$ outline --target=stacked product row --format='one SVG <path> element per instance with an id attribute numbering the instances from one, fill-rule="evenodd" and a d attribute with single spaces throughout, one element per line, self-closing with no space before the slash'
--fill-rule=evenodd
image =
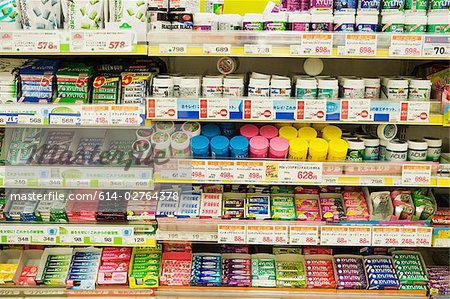
<path id="1" fill-rule="evenodd" d="M 43 190 L 37 191 L 11 190 L 6 197 L 0 197 L 0 208 L 2 219 L 8 221 L 67 223 L 92 223 L 125 222 L 136 223 L 162 217 L 190 218 L 241 219 L 300 221 L 323 221 L 337 223 L 344 221 L 364 221 L 431 220 L 438 209 L 435 196 L 429 189 L 370 189 L 331 187 L 326 188 L 277 186 L 267 187 L 243 186 L 238 185 L 210 186 L 196 186 L 191 190 L 177 188 L 163 189 L 155 193 L 108 190 L 81 190 L 52 192 Z M 438 210 L 436 221 L 443 223 L 450 217 L 445 210 Z M 440 194 L 436 194 L 438 202 L 444 202 Z M 161 198 L 156 198 L 159 193 Z M 166 199 L 162 199 L 163 193 Z"/>

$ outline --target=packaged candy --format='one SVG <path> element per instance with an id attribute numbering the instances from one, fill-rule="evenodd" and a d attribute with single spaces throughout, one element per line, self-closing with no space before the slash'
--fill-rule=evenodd
<path id="1" fill-rule="evenodd" d="M 130 264 L 131 252 L 131 248 L 121 247 L 123 248 L 115 247 L 107 247 L 103 249 L 98 275 L 98 284 L 113 285 L 123 285 L 128 283 L 128 272 Z"/>
<path id="2" fill-rule="evenodd" d="M 426 188 L 420 188 L 422 189 L 417 189 L 413 191 L 412 195 L 412 199 L 415 207 L 415 212 L 414 219 L 421 220 L 430 220 L 434 214 L 436 210 L 436 202 L 430 190 Z"/>
<path id="3" fill-rule="evenodd" d="M 441 296 L 450 295 L 450 269 L 446 266 L 433 266 L 427 268 L 428 277 L 429 277 L 428 287 L 430 291 L 430 295 L 435 296 Z"/>
<path id="4" fill-rule="evenodd" d="M 222 257 L 223 274 L 222 281 L 222 285 L 224 286 L 247 287 L 251 287 L 251 280 L 252 276 L 251 267 L 251 262 L 250 255 L 246 254 L 224 254 Z M 230 265 L 242 265 L 244 266 L 237 269 L 229 266 Z"/>
<path id="5" fill-rule="evenodd" d="M 368 289 L 399 289 L 400 285 L 396 272 L 394 268 L 393 262 L 391 258 L 387 256 L 376 255 L 374 256 L 367 256 L 363 258 L 365 270 L 368 277 L 370 277 L 368 280 Z M 392 277 L 390 278 L 380 278 L 382 277 Z"/>
<path id="6" fill-rule="evenodd" d="M 306 275 L 308 288 L 336 288 L 335 272 L 332 257 L 324 255 L 310 255 L 305 257 L 305 262 L 307 271 Z M 340 275 L 343 277 L 345 275 Z"/>
<path id="7" fill-rule="evenodd" d="M 270 219 L 271 214 L 270 205 L 270 195 L 248 193 L 246 199 L 246 218 L 250 218 L 263 220 L 266 219 Z"/>
<path id="8" fill-rule="evenodd" d="M 223 215 L 222 218 L 229 219 L 235 218 L 239 219 L 245 217 L 245 194 L 239 193 L 224 193 L 223 196 L 222 207 L 222 211 Z"/>
<path id="9" fill-rule="evenodd" d="M 411 191 L 409 190 L 395 190 L 391 192 L 391 198 L 393 203 L 395 216 L 400 220 L 410 220 L 414 214 L 414 205 L 412 200 Z"/>
<path id="10" fill-rule="evenodd" d="M 425 285 L 429 281 L 425 266 L 422 258 L 420 252 L 406 251 L 395 251 L 391 254 L 393 254 L 394 266 L 399 279 L 402 286 L 403 285 L 421 284 Z M 388 277 L 385 278 L 388 279 Z"/>
<path id="11" fill-rule="evenodd" d="M 341 195 L 339 194 L 324 193 L 320 195 L 320 203 L 322 214 L 322 220 L 330 222 L 338 222 L 346 218 L 346 214 Z"/>
<path id="12" fill-rule="evenodd" d="M 390 192 L 388 191 L 383 191 L 379 192 L 372 192 L 370 195 L 369 201 L 370 201 L 372 208 L 371 220 L 390 220 L 391 217 L 393 213 L 392 203 L 391 201 Z"/>
<path id="13" fill-rule="evenodd" d="M 366 201 L 363 192 L 344 192 L 343 195 L 346 212 L 347 217 L 345 218 L 349 221 L 366 221 L 370 219 L 370 217 Z"/>
<path id="14" fill-rule="evenodd" d="M 192 254 L 183 252 L 164 252 L 162 258 L 160 280 L 160 285 L 167 286 L 189 286 L 190 282 L 191 274 L 191 263 Z"/>
<path id="15" fill-rule="evenodd" d="M 156 248 L 133 248 L 132 256 L 131 259 L 129 279 L 131 288 L 144 288 L 157 287 L 158 283 L 160 267 L 161 259 L 161 246 L 157 246 Z"/>
<path id="16" fill-rule="evenodd" d="M 283 287 L 306 288 L 306 277 L 304 261 L 303 256 L 296 254 L 282 254 L 276 256 L 275 264 L 276 274 L 276 283 L 277 287 Z"/>
<path id="17" fill-rule="evenodd" d="M 66 284 L 68 289 L 94 290 L 96 286 L 97 274 L 99 267 L 102 249 L 86 248 L 82 248 L 80 249 L 75 249 L 73 257 L 70 265 L 69 274 Z"/>
<path id="18" fill-rule="evenodd" d="M 215 254 L 202 253 L 198 254 L 195 254 L 192 259 L 192 270 L 191 274 L 190 283 L 193 286 L 221 286 L 222 280 L 221 274 L 222 272 L 222 258 L 220 254 Z"/>

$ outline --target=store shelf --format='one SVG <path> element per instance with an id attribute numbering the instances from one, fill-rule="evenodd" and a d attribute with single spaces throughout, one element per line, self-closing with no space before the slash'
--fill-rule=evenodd
<path id="1" fill-rule="evenodd" d="M 443 119 L 439 102 L 420 102 L 412 101 L 398 102 L 383 100 L 357 99 L 345 100 L 304 100 L 276 98 L 248 98 L 238 99 L 216 98 L 185 99 L 167 98 L 148 98 L 147 103 L 147 119 L 151 120 L 170 121 L 178 120 L 225 121 L 276 122 L 308 122 L 353 123 L 387 123 L 429 125 L 443 126 Z"/>
<path id="2" fill-rule="evenodd" d="M 68 290 L 64 288 L 54 288 L 42 286 L 43 287 L 27 287 L 20 286 L 16 287 L 0 287 L 0 296 L 19 298 L 58 298 L 77 297 L 90 298 L 94 297 L 113 298 L 125 298 L 150 297 L 155 295 L 155 291 L 152 289 L 133 289 L 121 286 L 115 287 L 111 286 L 99 288 L 94 290 Z"/>
<path id="3" fill-rule="evenodd" d="M 64 188 L 71 189 L 79 188 L 88 189 L 99 189 L 103 188 L 116 189 L 149 190 L 153 190 L 153 169 L 149 167 L 131 167 L 127 170 L 124 166 L 114 167 L 99 167 L 41 166 L 0 166 L 0 187 L 8 188 L 53 189 L 60 189 Z"/>
<path id="4" fill-rule="evenodd" d="M 23 244 L 46 245 L 81 246 L 125 246 L 129 247 L 138 246 L 148 246 L 152 247 L 156 246 L 155 236 L 156 228 L 155 222 L 144 225 L 110 224 L 100 224 L 96 223 L 86 224 L 47 224 L 25 223 L 8 223 L 2 222 L 0 230 L 0 244 Z"/>
<path id="5" fill-rule="evenodd" d="M 446 51 L 442 55 L 432 52 L 433 45 L 448 45 L 450 40 L 441 36 L 429 34 L 421 35 L 390 34 L 382 33 L 353 33 L 349 34 L 332 32 L 313 33 L 309 32 L 280 32 L 236 31 L 232 32 L 214 31 L 210 32 L 198 31 L 172 31 L 166 32 L 150 31 L 148 35 L 150 56 L 222 56 L 255 57 L 303 57 L 307 58 L 313 56 L 320 58 L 387 59 L 444 59 L 450 55 Z"/>
<path id="6" fill-rule="evenodd" d="M 161 165 L 155 165 L 154 179 L 156 183 L 211 183 L 234 184 L 256 184 L 307 185 L 325 185 L 364 186 L 437 186 L 437 179 L 436 172 L 439 164 L 433 163 L 414 163 L 408 162 L 402 163 L 378 162 L 370 163 L 326 162 L 322 163 L 314 162 L 286 161 L 256 160 L 203 160 L 199 159 L 191 160 L 177 160 L 173 159 Z"/>
<path id="7" fill-rule="evenodd" d="M 0 55 L 5 56 L 12 55 L 17 56 L 44 55 L 71 56 L 78 55 L 82 56 L 91 55 L 147 55 L 148 51 L 146 43 L 137 44 L 136 31 L 128 30 L 73 30 L 75 31 L 62 30 L 1 30 L 0 35 L 2 42 L 0 45 Z"/>

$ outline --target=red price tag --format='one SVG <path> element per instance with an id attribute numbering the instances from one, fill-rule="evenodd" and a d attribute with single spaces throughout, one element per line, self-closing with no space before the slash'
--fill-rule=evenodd
<path id="1" fill-rule="evenodd" d="M 323 56 L 328 56 L 332 55 L 333 43 L 333 35 L 329 33 L 302 33 L 301 44 L 299 48 L 292 46 L 291 49 L 291 54 Z"/>
<path id="2" fill-rule="evenodd" d="M 360 56 L 375 56 L 377 52 L 377 34 L 367 34 L 347 33 L 345 40 L 345 46 L 338 48 L 339 55 Z"/>

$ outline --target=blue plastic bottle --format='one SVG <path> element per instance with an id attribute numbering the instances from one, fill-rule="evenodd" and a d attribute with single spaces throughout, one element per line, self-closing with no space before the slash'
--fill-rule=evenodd
<path id="1" fill-rule="evenodd" d="M 213 124 L 208 124 L 204 126 L 202 126 L 201 130 L 201 134 L 206 137 L 210 140 L 214 137 L 220 135 L 220 129 L 217 125 Z"/>
<path id="2" fill-rule="evenodd" d="M 191 146 L 192 156 L 195 158 L 209 158 L 210 156 L 210 142 L 208 138 L 204 136 L 200 135 L 196 136 L 191 139 Z"/>
<path id="3" fill-rule="evenodd" d="M 231 158 L 239 158 L 243 159 L 248 158 L 249 148 L 249 143 L 248 139 L 242 136 L 234 136 L 230 141 L 230 154 Z"/>
<path id="4" fill-rule="evenodd" d="M 229 145 L 230 143 L 228 138 L 224 136 L 217 136 L 213 138 L 212 138 L 210 143 L 211 145 L 211 153 L 213 158 L 228 158 L 229 156 Z"/>

